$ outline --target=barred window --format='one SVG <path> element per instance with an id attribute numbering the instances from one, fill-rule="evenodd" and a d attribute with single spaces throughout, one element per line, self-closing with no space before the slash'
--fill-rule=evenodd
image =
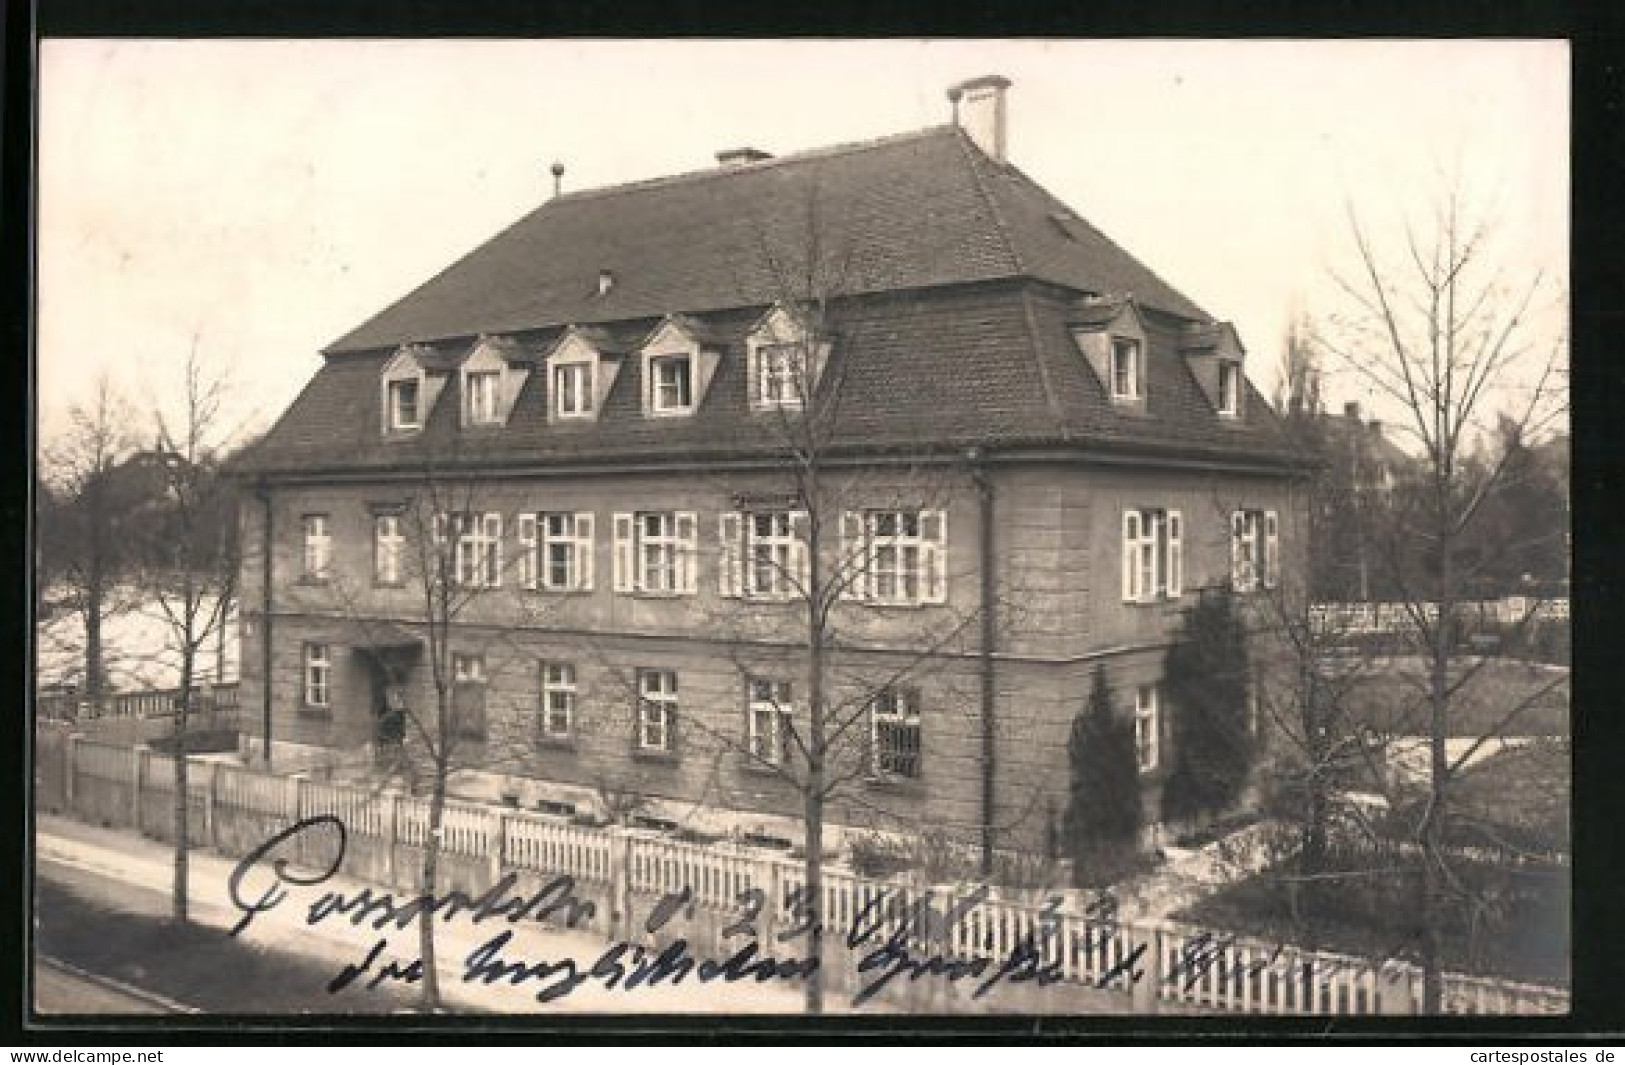
<path id="1" fill-rule="evenodd" d="M 921 735 L 918 692 L 912 689 L 888 688 L 874 696 L 871 705 L 873 732 L 874 772 L 881 777 L 917 778 L 920 774 Z"/>

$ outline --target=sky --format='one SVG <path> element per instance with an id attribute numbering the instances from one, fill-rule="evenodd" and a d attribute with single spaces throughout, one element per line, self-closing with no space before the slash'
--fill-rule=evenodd
<path id="1" fill-rule="evenodd" d="M 1568 51 L 1564 42 L 832 41 L 46 41 L 41 44 L 38 164 L 36 388 L 42 441 L 58 432 L 104 371 L 142 410 L 173 409 L 189 350 L 230 380 L 226 422 L 239 433 L 268 427 L 318 369 L 325 346 L 539 204 L 551 191 L 550 163 L 562 161 L 572 191 L 708 167 L 716 150 L 747 145 L 780 155 L 948 122 L 948 85 L 993 72 L 1009 77 L 1009 156 L 1014 163 L 1217 318 L 1234 321 L 1247 351 L 1247 374 L 1269 396 L 1289 316 L 1320 311 L 1334 297 L 1329 272 L 1348 264 L 1348 207 L 1379 228 L 1427 203 L 1443 175 L 1461 175 L 1473 200 L 1492 212 L 1505 261 L 1546 269 L 1562 291 L 1568 259 Z M 1334 380 L 1328 398 L 1373 400 Z"/>

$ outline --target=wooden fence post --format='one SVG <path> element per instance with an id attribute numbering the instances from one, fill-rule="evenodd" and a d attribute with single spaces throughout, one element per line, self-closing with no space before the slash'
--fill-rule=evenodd
<path id="1" fill-rule="evenodd" d="M 76 813 L 75 801 L 76 795 L 75 778 L 77 770 L 78 750 L 78 735 L 72 732 L 68 732 L 63 745 L 64 751 L 64 779 L 65 813 L 71 814 Z"/>
<path id="2" fill-rule="evenodd" d="M 768 855 L 764 857 L 767 867 L 767 882 L 764 888 L 766 899 L 762 917 L 761 942 L 765 948 L 766 944 L 777 942 L 776 935 L 781 928 L 789 927 L 789 923 L 783 911 L 785 900 L 782 869 L 777 856 Z"/>
<path id="3" fill-rule="evenodd" d="M 631 921 L 631 878 L 630 873 L 631 851 L 631 837 L 622 826 L 612 825 L 605 829 L 611 834 L 611 844 L 609 849 L 610 865 L 610 932 L 621 939 L 629 941 L 632 934 Z"/>
<path id="4" fill-rule="evenodd" d="M 387 818 L 383 828 L 384 841 L 386 852 L 386 875 L 389 886 L 395 888 L 397 881 L 397 855 L 399 843 L 399 794 L 390 790 L 387 794 Z"/>
<path id="5" fill-rule="evenodd" d="M 1137 964 L 1131 967 L 1127 976 L 1130 981 L 1134 1014 L 1155 1014 L 1159 1012 L 1159 1002 L 1162 989 L 1164 941 L 1161 928 L 1149 922 L 1142 926 L 1133 924 L 1125 926 L 1131 934 L 1127 944 L 1130 953 L 1142 942 L 1146 947 Z M 1135 972 L 1142 974 L 1135 980 Z"/>
<path id="6" fill-rule="evenodd" d="M 217 785 L 220 768 L 219 763 L 208 763 L 209 769 L 205 794 L 204 819 L 207 844 L 211 850 L 218 852 L 218 836 L 216 820 L 216 807 L 218 791 Z"/>
<path id="7" fill-rule="evenodd" d="M 137 834 L 144 834 L 143 825 L 143 789 L 148 750 L 145 745 L 137 745 L 132 750 L 132 808 L 133 826 Z"/>
<path id="8" fill-rule="evenodd" d="M 505 810 L 499 809 L 494 814 L 494 830 L 489 849 L 489 868 L 490 880 L 487 887 L 493 886 L 502 878 L 505 861 L 505 849 L 507 837 L 507 826 L 508 818 Z"/>

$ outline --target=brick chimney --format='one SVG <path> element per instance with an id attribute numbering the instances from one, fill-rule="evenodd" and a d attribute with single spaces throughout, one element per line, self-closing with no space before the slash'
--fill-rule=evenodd
<path id="1" fill-rule="evenodd" d="M 1009 79 L 998 75 L 986 75 L 955 84 L 948 91 L 948 97 L 952 103 L 954 120 L 983 152 L 998 162 L 1007 161 L 1007 126 L 1005 93 L 1012 83 Z"/>

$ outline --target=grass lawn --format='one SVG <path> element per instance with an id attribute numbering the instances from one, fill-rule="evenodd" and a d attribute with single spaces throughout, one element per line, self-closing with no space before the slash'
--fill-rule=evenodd
<path id="1" fill-rule="evenodd" d="M 1514 717 L 1501 733 L 1508 736 L 1569 736 L 1570 678 L 1567 671 L 1508 659 L 1488 661 L 1453 697 L 1447 726 L 1450 737 L 1474 738 L 1493 730 L 1520 701 L 1533 698 L 1531 705 Z M 1385 661 L 1381 668 L 1368 666 L 1349 694 L 1351 715 L 1382 734 L 1422 735 L 1427 733 L 1426 680 L 1422 659 L 1408 658 Z"/>
<path id="2" fill-rule="evenodd" d="M 1417 959 L 1418 929 L 1409 920 L 1413 910 L 1403 885 L 1394 880 L 1379 884 L 1366 877 L 1324 882 L 1317 900 L 1278 877 L 1265 873 L 1236 882 L 1175 915 L 1179 919 L 1213 928 L 1368 958 Z M 1465 906 L 1454 907 L 1444 918 L 1443 966 L 1446 970 L 1492 976 L 1522 982 L 1567 986 L 1569 982 L 1570 932 L 1570 878 L 1566 869 L 1546 866 L 1510 871 L 1481 866 L 1462 872 L 1490 890 L 1516 890 L 1520 896 L 1507 913 L 1469 929 Z M 1296 921 L 1292 918 L 1294 893 L 1300 908 Z"/>
<path id="3" fill-rule="evenodd" d="M 36 945 L 39 952 L 210 1013 L 263 1014 L 334 1013 L 337 1001 L 325 989 L 338 970 L 304 958 L 272 954 L 232 938 L 220 929 L 195 925 L 176 928 L 161 916 L 115 909 L 41 877 L 37 882 Z M 346 1013 L 387 1013 L 411 1008 L 417 999 L 410 991 L 380 989 L 363 995 L 347 994 L 343 999 Z"/>

